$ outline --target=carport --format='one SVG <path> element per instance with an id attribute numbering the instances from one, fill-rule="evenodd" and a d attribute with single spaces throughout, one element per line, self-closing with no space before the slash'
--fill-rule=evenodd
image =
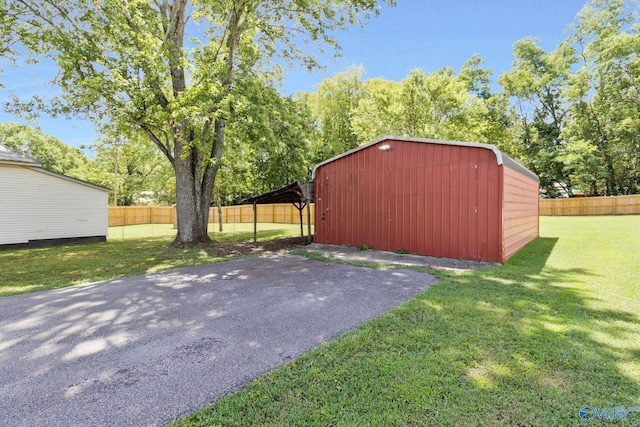
<path id="1" fill-rule="evenodd" d="M 273 191 L 251 198 L 245 200 L 244 202 L 249 203 L 253 205 L 254 221 L 254 243 L 257 239 L 257 205 L 262 204 L 268 204 L 291 203 L 299 210 L 301 237 L 304 237 L 303 218 L 302 210 L 306 207 L 307 217 L 308 241 L 311 242 L 311 216 L 310 205 L 314 200 L 314 186 L 313 182 L 303 182 L 299 181 Z"/>

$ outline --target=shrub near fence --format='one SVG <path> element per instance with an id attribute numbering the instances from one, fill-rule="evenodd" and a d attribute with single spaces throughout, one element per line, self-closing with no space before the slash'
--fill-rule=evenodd
<path id="1" fill-rule="evenodd" d="M 167 206 L 126 206 L 122 207 L 109 207 L 109 227 L 116 226 L 147 224 L 175 224 L 176 212 L 175 207 Z M 299 224 L 300 220 L 299 210 L 291 204 L 271 204 L 267 205 L 257 205 L 257 222 L 267 223 Z M 253 205 L 241 205 L 222 207 L 222 224 L 243 223 L 254 223 Z M 209 214 L 209 223 L 218 223 L 218 213 L 217 208 L 211 207 Z M 303 224 L 307 224 L 306 207 L 302 213 Z M 313 225 L 314 205 L 311 203 L 311 216 Z"/>
<path id="2" fill-rule="evenodd" d="M 540 199 L 539 204 L 539 215 L 544 216 L 563 216 L 612 215 L 640 214 L 640 195 L 632 195 L 628 196 L 616 196 L 594 197 L 556 199 Z"/>

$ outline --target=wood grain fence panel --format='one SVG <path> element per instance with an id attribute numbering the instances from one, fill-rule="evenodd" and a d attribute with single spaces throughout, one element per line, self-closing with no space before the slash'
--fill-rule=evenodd
<path id="1" fill-rule="evenodd" d="M 176 206 L 119 206 L 108 208 L 109 227 L 118 226 L 148 224 L 176 224 Z M 257 222 L 270 223 L 299 224 L 300 216 L 297 208 L 290 204 L 257 205 Z M 240 223 L 253 223 L 253 205 L 242 205 L 222 207 L 222 218 L 223 224 Z M 218 223 L 218 211 L 216 207 L 211 207 L 209 213 L 209 223 Z M 307 225 L 307 215 L 305 207 L 302 212 L 303 224 Z M 311 204 L 311 222 L 313 225 L 314 211 L 314 204 Z"/>
<path id="2" fill-rule="evenodd" d="M 559 216 L 610 215 L 619 215 L 640 214 L 640 195 L 591 197 L 563 199 L 540 199 L 540 216 Z"/>

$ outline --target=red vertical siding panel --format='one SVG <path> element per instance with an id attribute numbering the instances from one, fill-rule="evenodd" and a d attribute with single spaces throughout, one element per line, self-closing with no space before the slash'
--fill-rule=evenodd
<path id="1" fill-rule="evenodd" d="M 352 231 L 351 227 L 344 226 L 352 222 L 350 204 L 351 204 L 352 184 L 352 165 L 356 156 L 348 156 L 343 163 L 342 178 L 344 181 L 346 186 L 345 191 L 341 192 L 341 201 L 340 199 L 342 213 L 341 218 L 342 224 L 341 228 L 343 231 L 341 236 L 342 244 L 349 238 L 349 235 Z"/>
<path id="2" fill-rule="evenodd" d="M 389 152 L 391 160 L 389 168 L 390 190 L 392 193 L 390 200 L 390 247 L 395 248 L 397 244 L 402 241 L 402 192 L 402 172 L 403 152 L 395 144 L 390 144 L 391 148 Z"/>
<path id="3" fill-rule="evenodd" d="M 504 210 L 504 168 L 501 166 L 497 166 L 497 178 L 498 182 L 496 188 L 498 195 L 498 201 L 496 205 L 498 220 L 496 235 L 496 240 L 495 244 L 497 253 L 494 256 L 502 263 L 504 259 L 504 238 L 503 234 L 504 228 L 502 225 Z"/>
<path id="4" fill-rule="evenodd" d="M 418 193 L 416 190 L 418 182 L 418 178 L 420 173 L 420 165 L 418 164 L 419 148 L 418 144 L 411 144 L 411 154 L 409 160 L 410 181 L 409 196 L 411 200 L 411 208 L 409 217 L 411 221 L 409 232 L 409 242 L 404 249 L 409 252 L 415 252 L 415 249 L 420 226 L 420 198 Z"/>
<path id="5" fill-rule="evenodd" d="M 415 243 L 411 250 L 412 253 L 423 253 L 424 249 L 423 245 L 425 233 L 425 199 L 426 195 L 425 180 L 426 171 L 425 170 L 425 149 L 426 143 L 423 147 L 422 145 L 416 156 L 418 159 L 418 168 L 414 180 L 416 187 L 416 193 L 415 197 L 416 203 L 416 213 L 415 218 L 416 222 Z"/>
<path id="6" fill-rule="evenodd" d="M 382 192 L 383 198 L 381 202 L 383 214 L 381 218 L 382 233 L 381 244 L 381 247 L 388 251 L 391 246 L 390 237 L 390 213 L 391 203 L 389 195 L 391 182 L 390 179 L 390 156 L 392 155 L 391 150 L 383 151 L 379 150 L 383 165 L 382 170 L 382 175 L 383 185 Z"/>
<path id="7" fill-rule="evenodd" d="M 434 161 L 435 154 L 433 145 L 427 145 L 426 150 L 425 148 L 427 158 L 426 163 L 426 200 L 426 216 L 424 220 L 425 222 L 427 232 L 424 238 L 425 251 L 424 253 L 435 254 L 435 248 L 434 244 L 435 236 L 435 184 Z"/>
<path id="8" fill-rule="evenodd" d="M 470 259 L 478 259 L 479 238 L 478 227 L 479 221 L 478 217 L 479 203 L 479 187 L 480 183 L 479 170 L 479 165 L 480 161 L 479 156 L 480 152 L 478 150 L 470 151 L 470 161 L 471 173 L 469 178 L 470 180 L 470 205 L 472 210 L 471 213 L 469 237 L 469 248 L 468 250 Z"/>
<path id="9" fill-rule="evenodd" d="M 484 150 L 480 155 L 479 174 L 479 187 L 478 230 L 480 247 L 478 259 L 484 261 L 499 261 L 500 244 L 499 235 L 499 223 L 500 219 L 499 214 L 500 193 L 499 186 L 499 171 L 496 159 L 494 154 L 488 150 Z"/>
<path id="10" fill-rule="evenodd" d="M 367 243 L 359 241 L 362 237 L 362 233 L 360 230 L 370 230 L 374 227 L 373 222 L 374 212 L 373 214 L 375 193 L 372 189 L 375 177 L 374 176 L 375 171 L 371 167 L 372 163 L 371 152 L 370 150 L 366 150 L 361 153 L 363 158 L 364 167 L 366 171 L 362 178 L 361 186 L 359 189 L 359 197 L 364 197 L 366 209 L 364 212 L 358 213 L 365 218 L 364 222 L 360 221 L 362 225 L 357 234 L 354 238 L 353 245 L 365 244 Z"/>
<path id="11" fill-rule="evenodd" d="M 483 147 L 465 146 L 396 140 L 389 140 L 372 145 L 319 167 L 316 171 L 316 242 L 357 245 L 366 244 L 373 248 L 391 250 L 401 248 L 418 254 L 473 259 L 500 261 L 503 245 L 500 233 L 507 233 L 501 222 L 503 185 L 495 153 Z M 505 213 L 505 221 L 509 221 L 510 247 L 519 246 L 524 227 L 537 230 L 537 224 L 525 225 L 516 213 Z M 518 191 L 504 189 L 504 196 L 509 196 L 513 206 L 525 206 L 520 200 Z M 390 150 L 378 150 L 381 144 L 389 144 Z M 524 182 L 520 187 L 534 187 Z M 520 210 L 530 210 L 528 205 Z"/>
<path id="12" fill-rule="evenodd" d="M 492 250 L 489 256 L 489 260 L 501 261 L 503 257 L 502 224 L 502 211 L 503 189 L 503 180 L 501 170 L 501 166 L 494 161 L 491 168 L 492 174 L 492 191 L 490 191 L 491 197 L 490 204 L 491 202 L 490 231 L 490 246 Z"/>
<path id="13" fill-rule="evenodd" d="M 487 165 L 484 153 L 479 153 L 478 172 L 478 194 L 477 237 L 478 235 L 477 259 L 481 260 L 486 259 L 488 248 L 488 244 L 487 229 L 486 225 L 488 221 L 488 191 L 487 187 L 488 179 L 488 165 Z"/>
<path id="14" fill-rule="evenodd" d="M 451 163 L 451 146 L 442 146 L 442 158 L 441 162 L 442 186 L 441 192 L 442 202 L 442 208 L 441 225 L 443 233 L 441 241 L 441 252 L 443 257 L 451 257 L 452 255 L 450 250 L 451 238 L 451 195 L 450 191 L 451 185 L 450 173 Z"/>
<path id="15" fill-rule="evenodd" d="M 470 175 L 469 154 L 470 150 L 464 149 L 460 149 L 459 166 L 459 179 L 458 208 L 457 218 L 458 222 L 458 253 L 460 258 L 468 259 L 469 255 L 469 240 L 468 238 L 470 230 L 469 224 L 471 219 L 469 215 L 471 201 L 469 197 L 469 173 Z"/>
<path id="16" fill-rule="evenodd" d="M 460 157 L 459 156 L 461 147 L 453 146 L 448 146 L 450 152 L 449 171 L 448 170 L 450 184 L 449 185 L 449 192 L 450 196 L 449 211 L 450 224 L 449 227 L 450 231 L 449 244 L 449 256 L 457 258 L 460 258 L 459 235 L 459 231 L 458 227 L 459 223 L 460 207 L 459 195 L 460 191 L 459 182 Z"/>
<path id="17" fill-rule="evenodd" d="M 409 182 L 411 179 L 411 147 L 407 146 L 403 143 L 398 144 L 399 149 L 403 152 L 402 157 L 403 157 L 401 177 L 402 177 L 402 196 L 401 200 L 402 222 L 401 242 L 395 242 L 399 246 L 393 249 L 402 248 L 410 252 L 411 242 L 411 235 L 412 231 L 411 218 L 412 213 L 410 208 L 411 188 Z"/>
<path id="18" fill-rule="evenodd" d="M 502 165 L 504 187 L 503 194 L 503 219 L 502 223 L 503 231 L 503 261 L 505 261 L 528 243 L 539 235 L 539 216 L 538 195 L 539 185 L 537 181 L 532 178 Z"/>
<path id="19" fill-rule="evenodd" d="M 363 168 L 363 172 L 360 178 L 360 186 L 358 189 L 358 196 L 362 201 L 362 208 L 359 213 L 360 218 L 359 223 L 365 230 L 370 229 L 371 225 L 371 213 L 372 205 L 371 201 L 372 195 L 370 191 L 370 184 L 372 181 L 369 159 L 369 150 L 359 152 Z M 354 234 L 354 241 L 349 243 L 353 245 L 359 245 Z"/>
<path id="20" fill-rule="evenodd" d="M 434 164 L 433 169 L 434 178 L 433 183 L 434 205 L 434 210 L 432 219 L 435 230 L 432 243 L 433 247 L 433 252 L 438 254 L 442 253 L 442 230 L 443 226 L 442 219 L 442 147 L 439 145 L 433 145 L 433 160 Z"/>

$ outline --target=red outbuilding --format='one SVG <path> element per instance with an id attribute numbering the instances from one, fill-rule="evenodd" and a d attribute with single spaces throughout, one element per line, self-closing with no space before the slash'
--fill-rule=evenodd
<path id="1" fill-rule="evenodd" d="M 536 175 L 498 149 L 494 145 L 400 137 L 384 137 L 321 163 L 314 168 L 315 190 L 315 243 L 358 246 L 365 245 L 373 249 L 389 251 L 403 251 L 422 255 L 485 261 L 504 262 L 539 234 L 538 208 L 538 194 L 539 180 Z"/>

